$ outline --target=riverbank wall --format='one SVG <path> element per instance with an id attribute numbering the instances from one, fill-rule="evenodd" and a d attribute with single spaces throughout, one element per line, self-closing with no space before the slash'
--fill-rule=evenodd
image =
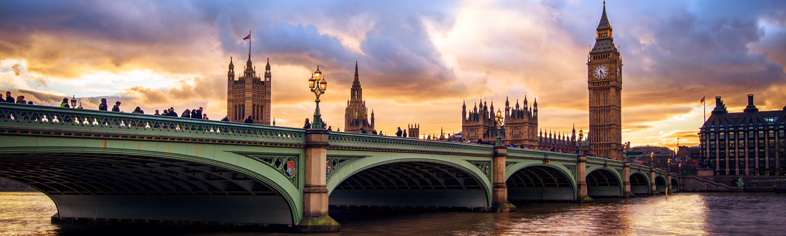
<path id="1" fill-rule="evenodd" d="M 775 191 L 771 183 L 777 180 L 785 180 L 786 176 L 682 176 L 682 182 L 681 191 L 688 192 L 768 192 Z M 743 179 L 744 186 L 741 187 L 736 184 L 739 178 Z"/>

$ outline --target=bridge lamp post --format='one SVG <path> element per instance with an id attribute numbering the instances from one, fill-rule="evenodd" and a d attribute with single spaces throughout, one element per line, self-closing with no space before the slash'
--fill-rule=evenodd
<path id="1" fill-rule="evenodd" d="M 73 95 L 71 101 L 70 99 L 70 103 L 71 107 L 69 108 L 76 108 L 77 103 L 77 99 L 75 99 L 75 95 Z"/>
<path id="2" fill-rule="evenodd" d="M 667 159 L 667 172 L 670 172 L 670 164 L 671 158 Z"/>
<path id="3" fill-rule="evenodd" d="M 497 127 L 497 135 L 496 144 L 497 146 L 502 145 L 502 142 L 500 134 L 501 132 L 501 127 L 503 123 L 503 117 L 501 112 L 498 108 L 498 110 L 496 113 L 495 119 Z"/>
<path id="4" fill-rule="evenodd" d="M 319 108 L 320 96 L 326 92 L 327 88 L 327 83 L 318 66 L 316 70 L 312 75 L 308 82 L 309 87 L 316 97 L 315 101 L 316 107 L 311 128 L 314 129 L 323 129 L 323 124 L 321 118 L 320 110 Z"/>

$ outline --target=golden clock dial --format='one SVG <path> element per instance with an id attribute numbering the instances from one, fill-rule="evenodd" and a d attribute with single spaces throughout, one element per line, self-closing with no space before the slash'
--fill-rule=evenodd
<path id="1" fill-rule="evenodd" d="M 594 77 L 598 79 L 602 79 L 608 76 L 608 68 L 604 65 L 598 65 L 600 66 L 596 66 L 593 72 Z"/>

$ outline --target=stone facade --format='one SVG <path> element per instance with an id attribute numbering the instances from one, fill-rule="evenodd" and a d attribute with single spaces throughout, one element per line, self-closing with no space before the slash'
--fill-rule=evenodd
<path id="1" fill-rule="evenodd" d="M 588 71 L 589 106 L 590 120 L 589 118 L 590 129 L 589 138 L 591 155 L 618 160 L 622 160 L 622 154 L 623 146 L 621 140 L 621 100 L 622 78 L 622 61 L 620 57 L 620 53 L 614 44 L 612 34 L 612 28 L 607 18 L 604 2 L 602 17 L 597 28 L 596 43 L 590 52 L 587 65 Z"/>
<path id="2" fill-rule="evenodd" d="M 536 99 L 531 106 L 529 106 L 526 96 L 521 106 L 518 100 L 513 108 L 507 98 L 505 104 L 504 120 L 500 134 L 503 145 L 531 149 L 570 153 L 578 153 L 583 150 L 586 150 L 588 145 L 583 138 L 583 131 L 579 131 L 578 136 L 574 127 L 570 135 L 539 131 L 538 126 L 538 107 Z M 471 142 L 492 143 L 496 143 L 497 131 L 495 121 L 495 115 L 493 101 L 490 106 L 481 100 L 472 110 L 467 111 L 465 102 L 462 107 L 462 139 Z"/>
<path id="3" fill-rule="evenodd" d="M 359 81 L 358 66 L 356 61 L 354 80 L 351 89 L 351 96 L 347 103 L 347 106 L 345 110 L 345 125 L 344 132 L 363 133 L 376 133 L 374 113 L 372 109 L 370 120 L 369 118 L 366 105 L 363 99 L 361 85 Z"/>
<path id="4" fill-rule="evenodd" d="M 252 64 L 249 52 L 249 56 L 242 74 L 239 78 L 235 79 L 235 73 L 232 59 L 230 60 L 229 69 L 227 75 L 228 80 L 227 89 L 227 117 L 229 121 L 238 122 L 244 122 L 250 115 L 254 124 L 260 124 L 269 125 L 271 120 L 271 92 L 272 88 L 269 58 L 265 67 L 264 81 L 257 75 L 255 68 Z"/>
<path id="5" fill-rule="evenodd" d="M 477 141 L 491 143 L 495 142 L 497 135 L 497 131 L 494 118 L 495 116 L 493 101 L 489 107 L 487 102 L 485 103 L 480 99 L 479 106 L 476 104 L 473 110 L 467 111 L 465 102 L 462 106 L 462 132 L 464 140 L 467 140 L 473 142 Z M 534 109 L 534 116 L 533 121 L 536 126 L 537 124 L 537 107 L 535 104 Z"/>
<path id="6" fill-rule="evenodd" d="M 419 138 L 419 131 L 420 125 L 418 124 L 408 124 L 408 127 L 407 134 L 409 138 Z"/>

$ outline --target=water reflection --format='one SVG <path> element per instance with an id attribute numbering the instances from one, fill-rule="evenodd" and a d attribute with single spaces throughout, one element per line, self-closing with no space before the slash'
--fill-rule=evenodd
<path id="1" fill-rule="evenodd" d="M 786 194 L 762 193 L 682 193 L 669 196 L 668 200 L 663 196 L 645 196 L 629 199 L 598 199 L 594 204 L 516 202 L 519 212 L 505 213 L 454 212 L 421 212 L 332 210 L 331 215 L 342 224 L 342 233 L 328 235 L 521 235 L 657 235 L 780 234 L 786 229 L 786 210 Z M 54 205 L 45 195 L 38 193 L 14 193 L 0 192 L 0 235 L 79 235 L 85 232 L 93 233 L 99 231 L 103 234 L 120 234 L 127 233 L 126 229 L 108 228 L 97 228 L 93 226 L 58 226 L 49 224 L 49 217 L 56 212 Z M 220 235 L 291 235 L 286 233 L 234 232 L 193 232 L 143 230 L 134 234 L 157 234 Z"/>

